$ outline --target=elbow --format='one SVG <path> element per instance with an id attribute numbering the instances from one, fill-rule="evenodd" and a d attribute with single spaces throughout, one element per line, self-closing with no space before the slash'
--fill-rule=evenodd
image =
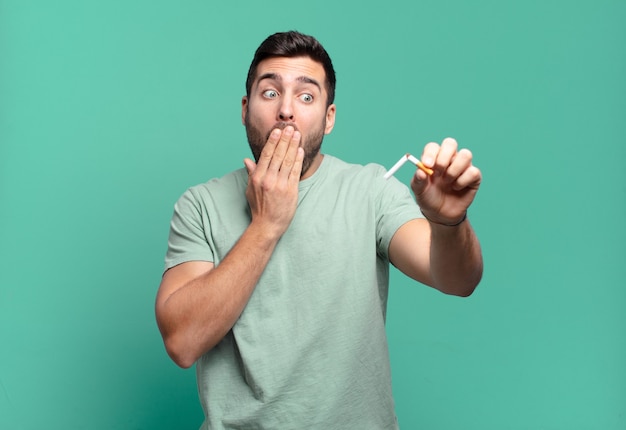
<path id="1" fill-rule="evenodd" d="M 186 346 L 182 345 L 182 342 L 176 340 L 174 335 L 168 337 L 164 337 L 164 343 L 166 351 L 168 355 L 176 365 L 184 369 L 187 369 L 193 366 L 193 364 L 197 361 L 197 357 Z"/>
<path id="2" fill-rule="evenodd" d="M 446 294 L 464 298 L 471 296 L 474 292 L 478 284 L 479 283 L 473 283 L 469 284 L 464 284 L 458 285 L 448 288 L 442 288 L 439 290 Z"/>
<path id="3" fill-rule="evenodd" d="M 472 295 L 475 290 L 477 285 L 473 285 L 475 286 L 467 286 L 463 288 L 457 290 L 451 293 L 452 294 L 458 297 L 466 298 Z"/>
<path id="4" fill-rule="evenodd" d="M 475 272 L 467 276 L 462 279 L 438 289 L 444 293 L 450 295 L 466 298 L 472 295 L 478 286 L 482 278 L 482 264 Z"/>
<path id="5" fill-rule="evenodd" d="M 188 357 L 179 356 L 175 356 L 171 354 L 170 355 L 171 359 L 173 360 L 176 365 L 183 369 L 188 369 L 192 367 L 195 362 L 195 360 L 191 359 L 186 358 Z"/>
<path id="6" fill-rule="evenodd" d="M 456 296 L 462 297 L 466 298 L 472 295 L 478 286 L 482 278 L 482 265 L 479 271 L 467 280 L 467 282 L 459 286 L 455 293 Z"/>
<path id="7" fill-rule="evenodd" d="M 197 360 L 200 354 L 196 354 L 192 343 L 188 342 L 189 336 L 185 334 L 185 331 L 180 329 L 180 324 L 170 323 L 157 309 L 157 325 L 159 329 L 165 349 L 168 355 L 176 365 L 184 369 L 190 368 Z"/>
<path id="8" fill-rule="evenodd" d="M 479 257 L 477 262 L 474 265 L 473 270 L 468 270 L 464 282 L 460 284 L 456 295 L 462 297 L 467 297 L 471 296 L 478 286 L 482 279 L 483 273 L 483 264 L 482 257 Z"/>
<path id="9" fill-rule="evenodd" d="M 206 343 L 199 342 L 194 335 L 180 331 L 175 331 L 171 333 L 163 333 L 163 340 L 166 351 L 169 356 L 176 365 L 184 369 L 192 367 L 201 356 L 215 347 L 218 342 L 211 338 L 206 340 Z"/>

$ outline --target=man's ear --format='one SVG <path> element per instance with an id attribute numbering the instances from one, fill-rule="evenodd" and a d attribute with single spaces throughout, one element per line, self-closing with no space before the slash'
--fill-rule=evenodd
<path id="1" fill-rule="evenodd" d="M 242 111 L 241 116 L 242 124 L 245 125 L 245 121 L 247 113 L 248 107 L 248 97 L 243 95 L 241 103 L 242 105 Z"/>
<path id="2" fill-rule="evenodd" d="M 336 108 L 335 104 L 331 104 L 327 109 L 326 116 L 326 124 L 324 132 L 326 134 L 330 134 L 334 127 L 335 121 L 336 112 Z"/>

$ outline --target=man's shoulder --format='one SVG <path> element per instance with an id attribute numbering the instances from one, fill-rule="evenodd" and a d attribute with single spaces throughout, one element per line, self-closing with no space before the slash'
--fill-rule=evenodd
<path id="1" fill-rule="evenodd" d="M 202 196 L 215 193 L 229 193 L 237 189 L 245 189 L 247 182 L 247 174 L 244 168 L 238 169 L 228 173 L 220 177 L 215 177 L 210 179 L 205 182 L 194 185 L 188 188 L 187 192 L 189 192 L 195 195 L 200 195 Z"/>
<path id="2" fill-rule="evenodd" d="M 178 208 L 187 207 L 196 208 L 209 207 L 226 204 L 239 204 L 242 199 L 245 199 L 245 189 L 247 185 L 247 172 L 243 169 L 238 169 L 222 176 L 213 178 L 205 182 L 188 187 L 180 196 L 177 202 Z"/>

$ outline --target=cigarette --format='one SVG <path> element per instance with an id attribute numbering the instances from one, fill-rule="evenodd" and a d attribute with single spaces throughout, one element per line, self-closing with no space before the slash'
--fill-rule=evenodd
<path id="1" fill-rule="evenodd" d="M 433 170 L 427 167 L 419 160 L 410 154 L 406 154 L 407 159 L 416 165 L 417 167 L 428 175 L 432 175 L 434 172 Z"/>
<path id="2" fill-rule="evenodd" d="M 431 175 L 433 174 L 433 170 L 427 167 L 419 160 L 413 156 L 411 154 L 407 153 L 384 175 L 384 179 L 388 179 L 399 170 L 402 165 L 407 161 L 411 161 L 414 164 L 421 170 L 425 172 L 426 174 Z"/>
<path id="3" fill-rule="evenodd" d="M 400 168 L 408 159 L 406 155 L 405 155 L 396 163 L 395 163 L 393 167 L 384 175 L 384 179 L 388 179 L 396 172 L 400 169 Z"/>

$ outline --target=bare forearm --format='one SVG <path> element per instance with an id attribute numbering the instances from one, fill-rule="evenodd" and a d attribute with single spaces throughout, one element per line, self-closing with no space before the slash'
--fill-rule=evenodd
<path id="1" fill-rule="evenodd" d="M 220 264 L 211 270 L 197 277 L 178 289 L 165 300 L 157 313 L 160 326 L 168 352 L 177 364 L 183 367 L 189 367 L 204 353 L 211 349 L 221 340 L 237 321 L 267 264 L 277 242 L 277 238 L 269 238 L 261 229 L 251 225 Z"/>
<path id="2" fill-rule="evenodd" d="M 169 270 L 164 274 L 157 298 L 156 309 L 157 319 L 168 353 L 176 363 L 183 367 L 189 367 L 203 354 L 215 346 L 233 326 L 243 311 L 279 240 L 291 223 L 297 207 L 299 182 L 301 176 L 304 151 L 300 146 L 301 133 L 289 125 L 282 131 L 278 129 L 273 130 L 261 153 L 258 164 L 249 159 L 243 160 L 249 176 L 245 194 L 250 210 L 252 221 L 241 237 L 218 266 L 205 262 L 194 262 L 184 263 Z"/>
<path id="3" fill-rule="evenodd" d="M 472 293 L 482 277 L 483 264 L 480 246 L 477 238 L 468 220 L 455 227 L 446 226 L 430 223 L 431 233 L 430 258 L 430 276 L 434 286 L 444 293 L 461 296 L 467 296 Z"/>

